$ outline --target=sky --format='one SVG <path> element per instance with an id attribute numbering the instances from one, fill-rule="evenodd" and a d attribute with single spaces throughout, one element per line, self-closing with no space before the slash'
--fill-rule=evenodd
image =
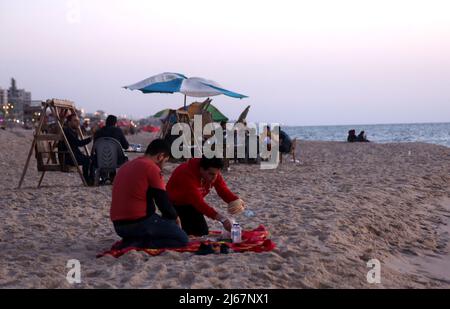
<path id="1" fill-rule="evenodd" d="M 76 0 L 0 0 L 0 88 L 9 87 L 11 77 L 15 77 L 19 87 L 31 91 L 34 99 L 58 98 L 71 100 L 87 111 L 104 110 L 109 113 L 137 118 L 149 116 L 164 108 L 177 108 L 183 104 L 183 96 L 179 94 L 146 94 L 121 88 L 162 72 L 178 72 L 190 77 L 201 77 L 214 80 L 227 89 L 248 95 L 248 99 L 238 100 L 222 96 L 213 97 L 213 103 L 231 119 L 236 119 L 247 104 L 252 106 L 247 120 L 292 125 L 316 125 L 439 122 L 450 122 L 450 0 L 376 0 L 253 1 L 231 0 L 226 1 Z"/>

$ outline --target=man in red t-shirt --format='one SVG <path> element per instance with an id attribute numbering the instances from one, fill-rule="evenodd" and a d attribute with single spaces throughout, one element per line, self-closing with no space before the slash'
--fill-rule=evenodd
<path id="1" fill-rule="evenodd" d="M 205 202 L 204 198 L 210 191 L 213 186 L 219 196 L 230 205 L 238 201 L 239 207 L 229 207 L 229 212 L 234 215 L 243 210 L 243 202 L 233 193 L 228 188 L 220 172 L 223 168 L 224 164 L 222 159 L 218 158 L 213 158 L 209 159 L 204 157 L 201 159 L 191 159 L 177 167 L 171 176 L 167 184 L 167 190 L 169 197 L 175 208 L 180 219 L 183 230 L 189 235 L 201 236 L 209 233 L 208 226 L 204 216 L 221 222 L 226 230 L 230 231 L 232 226 L 231 220 L 219 213 Z"/>
<path id="2" fill-rule="evenodd" d="M 148 146 L 145 155 L 124 164 L 118 172 L 114 180 L 110 216 L 117 234 L 123 238 L 123 246 L 128 246 L 152 248 L 184 247 L 188 242 L 188 237 L 180 227 L 180 223 L 176 211 L 170 202 L 167 195 L 161 169 L 170 156 L 170 148 L 162 139 L 156 139 Z M 160 210 L 161 216 L 156 213 L 156 207 Z"/>

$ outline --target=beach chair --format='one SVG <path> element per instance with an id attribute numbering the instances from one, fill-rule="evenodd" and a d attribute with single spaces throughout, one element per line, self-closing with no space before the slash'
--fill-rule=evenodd
<path id="1" fill-rule="evenodd" d="M 108 137 L 104 137 L 96 140 L 93 146 L 93 152 L 92 150 L 93 157 L 95 157 L 97 162 L 95 172 L 95 186 L 99 185 L 101 178 L 105 183 L 108 179 L 112 183 L 114 179 L 116 172 L 120 164 L 120 160 L 125 161 L 126 156 L 119 141 L 113 138 Z"/>

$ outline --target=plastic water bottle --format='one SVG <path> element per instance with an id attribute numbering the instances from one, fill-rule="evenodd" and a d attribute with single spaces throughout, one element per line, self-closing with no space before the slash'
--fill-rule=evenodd
<path id="1" fill-rule="evenodd" d="M 247 209 L 244 213 L 245 216 L 249 218 L 255 216 L 255 213 L 251 210 Z"/>
<path id="2" fill-rule="evenodd" d="M 231 230 L 231 234 L 232 242 L 234 243 L 238 243 L 242 242 L 242 231 L 240 226 L 238 223 L 234 223 L 232 228 Z"/>

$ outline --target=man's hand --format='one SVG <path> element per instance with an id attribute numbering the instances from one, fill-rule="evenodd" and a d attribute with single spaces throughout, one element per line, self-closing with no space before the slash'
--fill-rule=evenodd
<path id="1" fill-rule="evenodd" d="M 177 217 L 176 220 L 176 224 L 181 228 L 182 228 L 181 223 L 181 221 L 179 217 Z"/>
<path id="2" fill-rule="evenodd" d="M 225 229 L 226 230 L 230 232 L 232 227 L 232 223 L 231 220 L 220 214 L 217 214 L 216 219 L 218 221 L 220 221 Z"/>
<path id="3" fill-rule="evenodd" d="M 224 227 L 226 231 L 230 232 L 232 228 L 232 224 L 231 220 L 227 218 L 228 219 L 226 219 L 222 222 L 223 226 Z"/>
<path id="4" fill-rule="evenodd" d="M 240 213 L 244 211 L 245 209 L 245 204 L 243 200 L 239 199 L 228 204 L 228 213 L 232 215 L 235 215 Z"/>

